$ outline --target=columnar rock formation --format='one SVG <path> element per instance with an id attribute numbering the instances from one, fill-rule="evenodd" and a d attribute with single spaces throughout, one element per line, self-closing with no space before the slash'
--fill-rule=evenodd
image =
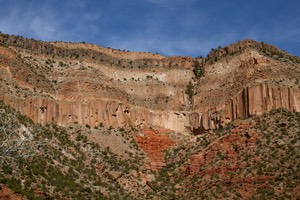
<path id="1" fill-rule="evenodd" d="M 208 107 L 203 110 L 195 111 L 168 111 L 150 110 L 146 108 L 135 106 L 116 100 L 90 100 L 68 101 L 61 100 L 59 101 L 48 98 L 42 98 L 14 99 L 4 96 L 3 101 L 11 105 L 22 113 L 30 117 L 34 122 L 44 124 L 53 122 L 63 126 L 74 123 L 87 124 L 93 127 L 102 124 L 106 126 L 121 127 L 126 127 L 133 126 L 138 127 L 157 126 L 162 127 L 179 132 L 185 132 L 192 128 L 195 129 L 202 128 L 207 129 L 211 128 L 213 129 L 239 118 L 246 118 L 250 116 L 263 114 L 274 109 L 283 108 L 293 112 L 300 112 L 300 88 L 278 87 L 274 87 L 264 84 L 258 84 L 258 85 L 243 89 L 239 94 L 225 102 L 215 107 Z"/>
<path id="2" fill-rule="evenodd" d="M 273 46 L 246 40 L 215 51 L 210 53 L 206 59 L 198 59 L 197 61 L 204 65 L 204 76 L 197 81 L 193 76 L 193 64 L 197 60 L 190 57 L 166 57 L 149 53 L 133 53 L 99 47 L 88 44 L 49 43 L 5 35 L 0 36 L 0 63 L 1 99 L 32 119 L 38 124 L 55 123 L 64 126 L 77 123 L 94 127 L 102 124 L 107 127 L 127 127 L 131 126 L 143 128 L 154 126 L 158 126 L 178 132 L 198 131 L 223 126 L 227 123 L 239 118 L 243 118 L 268 112 L 273 109 L 282 108 L 292 111 L 300 112 L 300 91 L 299 80 L 300 74 L 299 59 L 289 55 Z M 195 93 L 191 102 L 185 93 L 186 87 L 191 80 L 195 87 Z"/>
<path id="3" fill-rule="evenodd" d="M 247 87 L 240 92 L 234 97 L 230 99 L 215 107 L 208 107 L 204 110 L 194 114 L 193 116 L 195 117 L 193 127 L 195 128 L 202 127 L 206 129 L 209 128 L 215 128 L 226 123 L 233 121 L 240 118 L 245 118 L 256 115 L 260 115 L 264 113 L 268 112 L 274 109 L 282 108 L 288 110 L 292 112 L 300 112 L 300 88 L 293 88 L 281 86 L 274 86 L 262 83 L 251 87 Z"/>

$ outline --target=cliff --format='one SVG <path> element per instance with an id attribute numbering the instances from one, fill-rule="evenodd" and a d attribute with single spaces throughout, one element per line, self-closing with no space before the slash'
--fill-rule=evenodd
<path id="1" fill-rule="evenodd" d="M 201 113 L 193 113 L 194 123 L 193 127 L 196 129 L 202 127 L 205 129 L 211 128 L 213 129 L 218 127 L 223 126 L 227 123 L 235 120 L 241 118 L 247 118 L 251 116 L 260 115 L 275 109 L 282 108 L 292 112 L 300 112 L 300 88 L 281 87 L 269 85 L 265 83 L 261 83 L 250 87 L 247 87 L 234 97 L 223 103 L 215 107 L 209 107 Z"/>
<path id="2" fill-rule="evenodd" d="M 135 106 L 116 100 L 111 99 L 70 101 L 62 100 L 59 101 L 48 98 L 41 98 L 13 99 L 4 95 L 3 98 L 4 102 L 11 105 L 22 113 L 30 117 L 34 122 L 43 124 L 50 123 L 56 123 L 62 126 L 75 123 L 86 125 L 87 124 L 93 127 L 102 124 L 107 127 L 111 126 L 116 127 L 128 127 L 132 126 L 142 128 L 154 126 L 163 127 L 178 132 L 185 132 L 195 129 L 212 129 L 217 128 L 237 119 L 241 118 L 245 118 L 256 115 L 260 115 L 275 109 L 282 108 L 294 112 L 300 112 L 300 88 L 276 87 L 264 84 L 260 84 L 255 86 L 244 88 L 238 95 L 215 107 L 208 107 L 201 111 L 168 111 L 150 110 L 146 108 Z"/>
<path id="3" fill-rule="evenodd" d="M 207 58 L 198 60 L 188 57 L 165 57 L 157 54 L 128 52 L 104 48 L 89 44 L 60 43 L 56 42 L 49 43 L 21 38 L 2 34 L 0 38 L 0 82 L 1 99 L 38 123 L 56 123 L 62 126 L 66 126 L 76 123 L 93 127 L 101 125 L 108 127 L 128 127 L 132 126 L 142 128 L 156 126 L 175 131 L 187 133 L 191 131 L 199 133 L 206 129 L 213 129 L 239 118 L 243 118 L 268 112 L 273 109 L 283 108 L 292 111 L 300 111 L 300 88 L 299 84 L 300 70 L 298 58 L 288 54 L 271 45 L 263 44 L 247 40 L 211 52 Z M 202 63 L 204 68 L 204 76 L 199 81 L 194 78 L 193 65 L 195 61 Z M 195 87 L 195 94 L 190 102 L 185 92 L 187 84 L 191 79 Z"/>

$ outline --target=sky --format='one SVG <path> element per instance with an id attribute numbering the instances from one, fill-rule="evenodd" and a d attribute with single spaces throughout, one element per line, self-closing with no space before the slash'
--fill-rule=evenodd
<path id="1" fill-rule="evenodd" d="M 224 46 L 247 38 L 272 44 L 294 55 L 300 56 L 300 0 L 253 0 L 249 1 L 235 0 L 0 0 L 0 32 L 9 34 L 20 35 L 24 37 L 47 41 L 86 42 L 116 49 L 157 53 L 167 56 L 177 55 L 194 57 L 207 55 L 211 49 L 220 46 Z"/>

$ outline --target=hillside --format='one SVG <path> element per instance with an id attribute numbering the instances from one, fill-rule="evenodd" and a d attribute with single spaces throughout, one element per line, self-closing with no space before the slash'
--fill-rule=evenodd
<path id="1" fill-rule="evenodd" d="M 181 57 L 179 56 L 169 57 L 147 52 L 132 52 L 83 43 L 46 42 L 0 33 L 0 198 L 15 199 L 174 199 L 300 199 L 300 157 L 299 153 L 300 117 L 300 58 L 289 54 L 272 45 L 247 39 L 225 47 L 214 49 L 204 58 Z"/>
<path id="2" fill-rule="evenodd" d="M 0 179 L 1 186 L 0 195 L 7 194 L 8 187 L 15 192 L 11 198 L 44 199 L 189 199 L 273 199 L 296 199 L 300 197 L 300 155 L 298 150 L 300 143 L 300 114 L 289 112 L 285 110 L 275 110 L 262 116 L 236 121 L 223 129 L 211 131 L 206 134 L 197 136 L 184 136 L 180 134 L 164 132 L 160 130 L 139 130 L 111 129 L 107 130 L 102 127 L 92 129 L 80 125 L 66 129 L 53 124 L 44 126 L 34 125 L 30 119 L 16 112 L 1 102 L 0 106 L 1 114 L 1 135 L 0 142 L 1 146 Z"/>
<path id="3" fill-rule="evenodd" d="M 207 58 L 196 59 L 189 57 L 166 57 L 156 54 L 121 51 L 83 43 L 78 44 L 72 43 L 53 42 L 49 43 L 10 35 L 0 34 L 1 73 L 0 80 L 1 99 L 5 102 L 29 117 L 36 123 L 46 124 L 54 122 L 62 126 L 66 126 L 76 123 L 93 127 L 101 123 L 106 127 L 128 127 L 132 126 L 142 128 L 156 126 L 179 132 L 189 133 L 194 130 L 220 127 L 233 120 L 258 114 L 282 107 L 291 111 L 300 111 L 299 69 L 300 61 L 298 57 L 292 56 L 274 46 L 249 40 L 245 40 L 229 46 L 212 51 Z M 185 92 L 190 81 L 194 89 L 190 96 Z"/>
<path id="4" fill-rule="evenodd" d="M 292 113 L 285 110 L 274 110 L 271 112 L 259 117 L 254 117 L 244 120 L 238 120 L 223 129 L 213 131 L 208 134 L 197 137 L 196 141 L 192 143 L 182 143 L 168 152 L 165 160 L 167 164 L 165 168 L 160 171 L 154 186 L 163 196 L 167 196 L 170 199 L 179 197 L 183 199 L 298 199 L 300 196 L 300 156 L 299 152 L 300 138 L 300 113 Z"/>

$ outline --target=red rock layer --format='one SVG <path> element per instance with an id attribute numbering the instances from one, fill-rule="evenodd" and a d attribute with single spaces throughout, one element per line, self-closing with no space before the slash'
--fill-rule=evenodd
<path id="1" fill-rule="evenodd" d="M 169 136 L 164 133 L 159 133 L 158 131 L 150 130 L 144 130 L 142 135 L 136 137 L 138 143 L 147 155 L 150 161 L 150 165 L 151 169 L 156 171 L 160 168 L 161 168 L 165 166 L 164 160 L 164 156 L 165 156 L 163 151 L 168 149 L 176 143 L 168 137 Z"/>

